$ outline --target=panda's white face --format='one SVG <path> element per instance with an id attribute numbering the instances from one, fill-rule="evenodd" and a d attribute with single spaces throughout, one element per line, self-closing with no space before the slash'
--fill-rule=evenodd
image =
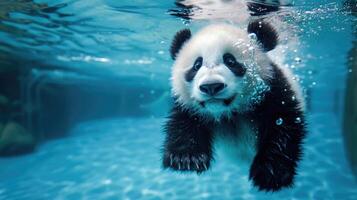
<path id="1" fill-rule="evenodd" d="M 234 112 L 241 113 L 248 110 L 263 97 L 263 93 L 270 88 L 264 82 L 270 78 L 271 72 L 270 61 L 266 55 L 259 48 L 253 35 L 249 35 L 246 31 L 229 25 L 212 25 L 205 28 L 184 44 L 181 50 L 177 55 L 172 74 L 173 94 L 177 97 L 177 101 L 186 108 L 205 116 L 210 116 L 217 120 L 224 116 L 228 117 Z"/>

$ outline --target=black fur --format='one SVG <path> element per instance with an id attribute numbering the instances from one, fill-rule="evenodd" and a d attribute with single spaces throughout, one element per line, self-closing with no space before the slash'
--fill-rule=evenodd
<path id="1" fill-rule="evenodd" d="M 279 190 L 283 187 L 288 187 L 292 186 L 298 162 L 302 154 L 302 145 L 303 139 L 306 134 L 306 124 L 303 111 L 299 107 L 299 102 L 296 98 L 295 94 L 283 73 L 278 69 L 276 65 L 272 64 L 274 71 L 274 77 L 270 82 L 270 91 L 265 94 L 265 100 L 259 105 L 255 109 L 251 114 L 252 119 L 257 123 L 259 133 L 257 147 L 257 154 L 251 166 L 249 177 L 260 190 L 271 191 L 275 191 Z M 276 123 L 279 118 L 283 120 L 281 126 Z"/>
<path id="2" fill-rule="evenodd" d="M 277 191 L 285 187 L 292 187 L 296 171 L 297 165 L 302 155 L 302 146 L 303 140 L 306 134 L 306 124 L 303 111 L 299 107 L 299 102 L 285 76 L 276 65 L 272 64 L 274 74 L 274 78 L 268 82 L 270 89 L 265 95 L 263 102 L 255 107 L 253 111 L 245 114 L 232 113 L 234 117 L 229 120 L 223 119 L 220 125 L 236 127 L 241 118 L 251 119 L 258 131 L 257 149 L 257 153 L 251 165 L 249 177 L 258 189 L 264 191 Z M 209 168 L 212 157 L 212 131 L 217 124 L 206 122 L 200 117 L 193 114 L 187 110 L 183 110 L 179 105 L 175 105 L 165 126 L 166 138 L 164 146 L 163 166 L 174 170 L 203 172 Z M 275 123 L 280 117 L 283 121 L 281 125 Z"/>
<path id="3" fill-rule="evenodd" d="M 193 80 L 199 69 L 202 65 L 203 59 L 202 57 L 198 57 L 195 62 L 193 66 L 187 71 L 185 75 L 185 79 L 187 82 L 191 82 Z"/>
<path id="4" fill-rule="evenodd" d="M 197 71 L 192 68 L 188 70 L 185 75 L 185 79 L 187 82 L 191 82 L 194 78 L 197 73 Z"/>
<path id="5" fill-rule="evenodd" d="M 185 42 L 189 40 L 191 37 L 191 31 L 188 29 L 185 29 L 178 31 L 174 37 L 170 48 L 170 52 L 172 59 L 175 59 L 177 54 L 180 50 Z"/>
<path id="6" fill-rule="evenodd" d="M 248 33 L 255 33 L 259 42 L 260 42 L 264 51 L 269 51 L 275 48 L 278 42 L 278 35 L 275 29 L 268 23 L 262 20 L 256 20 L 251 22 L 250 22 L 247 29 Z"/>
<path id="7" fill-rule="evenodd" d="M 188 111 L 181 108 L 177 105 L 175 105 L 165 126 L 166 137 L 164 146 L 163 167 L 183 171 L 195 171 L 199 173 L 209 169 L 212 158 L 212 128 L 199 117 L 194 115 Z"/>
<path id="8" fill-rule="evenodd" d="M 224 63 L 235 76 L 242 77 L 246 73 L 246 69 L 244 65 L 236 60 L 236 59 L 233 55 L 229 53 L 225 53 L 223 56 L 223 61 Z"/>
<path id="9" fill-rule="evenodd" d="M 270 5 L 261 3 L 253 2 L 248 2 L 247 5 L 250 12 L 251 10 L 251 16 L 259 16 L 269 14 L 271 12 L 275 12 L 279 10 L 279 8 L 278 4 Z"/>

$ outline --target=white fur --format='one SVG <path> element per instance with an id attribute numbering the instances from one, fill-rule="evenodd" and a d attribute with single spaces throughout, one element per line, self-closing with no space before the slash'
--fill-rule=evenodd
<path id="1" fill-rule="evenodd" d="M 251 164 L 256 153 L 257 132 L 252 124 L 246 121 L 242 121 L 237 127 L 229 127 L 219 126 L 215 128 L 214 133 L 214 148 L 217 155 L 216 157 L 225 157 L 235 162 L 239 161 L 241 165 L 242 164 Z"/>

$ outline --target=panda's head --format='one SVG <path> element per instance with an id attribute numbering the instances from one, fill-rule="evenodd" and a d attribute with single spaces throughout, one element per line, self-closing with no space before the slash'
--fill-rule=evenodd
<path id="1" fill-rule="evenodd" d="M 243 113 L 251 109 L 262 100 L 264 94 L 269 88 L 267 82 L 272 76 L 272 70 L 271 61 L 265 53 L 275 48 L 278 38 L 276 31 L 267 23 L 263 21 L 254 21 L 249 24 L 247 30 L 239 28 L 232 25 L 222 24 L 209 26 L 203 29 L 193 36 L 191 36 L 191 32 L 188 28 L 177 32 L 172 42 L 170 52 L 172 57 L 175 61 L 172 71 L 172 86 L 173 94 L 179 104 L 184 108 L 203 116 L 211 117 L 217 120 L 221 119 L 223 116 L 228 117 L 235 113 Z"/>

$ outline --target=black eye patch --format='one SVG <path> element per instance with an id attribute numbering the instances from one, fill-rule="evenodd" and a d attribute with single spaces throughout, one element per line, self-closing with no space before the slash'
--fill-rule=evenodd
<path id="1" fill-rule="evenodd" d="M 187 82 L 191 82 L 195 76 L 197 72 L 201 67 L 202 65 L 203 59 L 202 57 L 198 57 L 195 61 L 191 69 L 186 72 L 185 77 L 185 78 Z"/>
<path id="2" fill-rule="evenodd" d="M 243 64 L 239 63 L 234 56 L 230 53 L 225 53 L 223 56 L 223 61 L 226 66 L 237 76 L 241 77 L 245 74 L 246 70 Z"/>

